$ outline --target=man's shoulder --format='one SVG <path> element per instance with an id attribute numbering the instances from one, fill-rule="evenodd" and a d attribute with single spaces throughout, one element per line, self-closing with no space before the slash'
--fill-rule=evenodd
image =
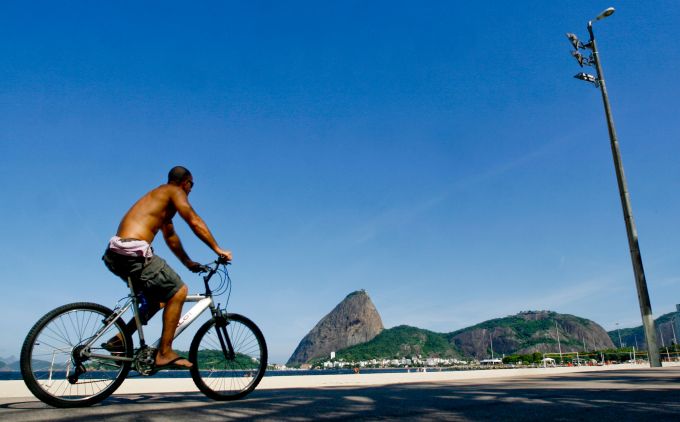
<path id="1" fill-rule="evenodd" d="M 178 190 L 182 190 L 177 187 L 169 184 L 165 184 L 157 187 L 148 192 L 145 196 L 150 200 L 156 203 L 161 203 L 166 204 L 172 202 L 174 197 L 179 194 Z"/>
<path id="2" fill-rule="evenodd" d="M 165 201 L 169 203 L 177 203 L 178 201 L 183 202 L 187 200 L 187 196 L 185 191 L 181 187 L 171 184 L 165 184 L 158 187 L 152 191 L 153 195 L 159 199 Z"/>
<path id="3" fill-rule="evenodd" d="M 169 184 L 164 184 L 157 187 L 151 191 L 151 193 L 170 196 L 182 190 L 181 188 L 175 185 Z"/>

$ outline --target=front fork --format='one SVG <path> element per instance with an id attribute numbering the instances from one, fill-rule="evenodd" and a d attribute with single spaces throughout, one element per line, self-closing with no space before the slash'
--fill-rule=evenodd
<path id="1" fill-rule="evenodd" d="M 233 346 L 230 338 L 227 331 L 227 327 L 229 323 L 225 315 L 218 309 L 214 317 L 215 319 L 215 327 L 217 334 L 225 359 L 230 360 L 235 360 L 235 354 Z"/>

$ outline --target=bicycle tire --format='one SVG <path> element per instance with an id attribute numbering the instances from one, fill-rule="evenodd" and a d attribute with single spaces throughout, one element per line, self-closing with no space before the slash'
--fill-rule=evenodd
<path id="1" fill-rule="evenodd" d="M 102 401 L 114 392 L 126 378 L 131 366 L 131 361 L 119 362 L 92 357 L 81 362 L 82 367 L 87 371 L 79 375 L 75 383 L 68 381 L 77 365 L 73 350 L 89 341 L 103 326 L 104 320 L 114 312 L 100 304 L 80 302 L 64 305 L 47 313 L 31 328 L 22 346 L 20 361 L 20 367 L 23 379 L 29 390 L 39 399 L 45 403 L 55 407 L 79 407 L 88 406 Z M 123 333 L 124 345 L 117 350 L 109 351 L 97 344 L 89 350 L 94 353 L 102 355 L 114 355 L 132 357 L 133 351 L 132 339 L 125 332 L 122 320 L 118 319 L 101 337 L 102 344 L 118 333 Z"/>
<path id="2" fill-rule="evenodd" d="M 226 314 L 226 329 L 236 355 L 234 359 L 229 359 L 224 356 L 217 333 L 220 325 L 215 319 L 211 319 L 201 326 L 194 337 L 190 350 L 189 358 L 193 365 L 190 371 L 194 382 L 201 392 L 213 399 L 221 401 L 235 400 L 244 397 L 255 389 L 264 375 L 267 367 L 267 346 L 263 335 L 258 327 L 250 319 L 238 314 Z"/>

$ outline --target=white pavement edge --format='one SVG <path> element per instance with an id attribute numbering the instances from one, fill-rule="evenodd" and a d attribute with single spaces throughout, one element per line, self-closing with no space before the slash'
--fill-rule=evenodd
<path id="1" fill-rule="evenodd" d="M 447 371 L 430 370 L 426 372 L 378 373 L 368 373 L 332 375 L 295 375 L 264 377 L 257 389 L 262 390 L 300 388 L 355 387 L 380 386 L 393 384 L 416 383 L 474 379 L 521 377 L 603 371 L 631 369 L 646 369 L 650 367 L 645 364 L 620 364 L 618 365 L 570 367 L 527 368 Z M 191 378 L 135 378 L 126 380 L 114 394 L 174 393 L 189 392 L 198 392 Z M 0 398 L 31 397 L 32 395 L 22 380 L 12 380 L 8 381 L 0 381 Z M 680 362 L 663 363 L 663 367 L 680 366 Z"/>

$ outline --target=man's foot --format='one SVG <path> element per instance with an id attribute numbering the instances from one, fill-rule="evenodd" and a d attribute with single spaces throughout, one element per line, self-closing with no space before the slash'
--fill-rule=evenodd
<path id="1" fill-rule="evenodd" d="M 190 369 L 193 365 L 186 359 L 182 357 L 177 357 L 166 364 L 160 365 L 156 364 L 156 365 L 153 369 L 154 371 L 158 371 L 166 369 L 183 370 Z"/>
<path id="2" fill-rule="evenodd" d="M 155 367 L 156 370 L 167 369 L 190 369 L 193 365 L 189 360 L 180 356 L 173 352 L 172 354 L 162 355 L 159 352 L 156 356 Z"/>

